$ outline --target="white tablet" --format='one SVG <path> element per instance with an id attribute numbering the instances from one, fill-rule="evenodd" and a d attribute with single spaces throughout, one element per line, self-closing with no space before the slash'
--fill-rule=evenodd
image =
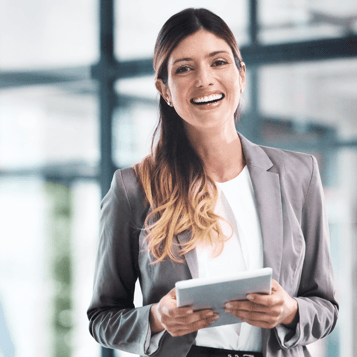
<path id="1" fill-rule="evenodd" d="M 201 278 L 187 280 L 175 282 L 178 307 L 188 306 L 192 306 L 193 310 L 198 310 L 210 308 L 219 314 L 219 319 L 211 324 L 210 327 L 237 323 L 242 322 L 239 318 L 224 312 L 224 306 L 229 301 L 240 300 L 244 300 L 249 293 L 254 293 L 271 294 L 272 274 L 272 268 L 264 268 L 255 270 L 241 272 L 227 277 Z"/>

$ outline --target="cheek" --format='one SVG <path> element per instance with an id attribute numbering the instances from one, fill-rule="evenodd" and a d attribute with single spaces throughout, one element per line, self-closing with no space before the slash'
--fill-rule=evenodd
<path id="1" fill-rule="evenodd" d="M 240 77 L 239 75 L 235 73 L 235 74 L 230 77 L 231 84 L 232 88 L 236 88 L 234 89 L 239 92 L 240 90 Z"/>
<path id="2" fill-rule="evenodd" d="M 229 84 L 232 88 L 236 87 L 236 90 L 240 91 L 239 90 L 240 86 L 240 82 L 241 78 L 238 69 L 235 68 L 230 71 L 226 73 L 226 78 L 225 78 Z"/>
<path id="3" fill-rule="evenodd" d="M 172 97 L 173 101 L 177 103 L 178 102 L 180 101 L 180 98 L 182 94 L 182 92 L 179 86 L 176 86 L 171 89 Z"/>
<path id="4" fill-rule="evenodd" d="M 181 107 L 181 109 L 185 109 L 182 107 L 187 104 L 187 91 L 184 89 L 187 88 L 183 85 L 177 84 L 171 90 L 173 102 L 177 105 L 175 106 Z"/>
<path id="5" fill-rule="evenodd" d="M 241 93 L 240 80 L 239 76 L 233 76 L 229 78 L 227 84 L 228 82 L 230 92 L 233 94 L 231 99 L 238 102 Z"/>

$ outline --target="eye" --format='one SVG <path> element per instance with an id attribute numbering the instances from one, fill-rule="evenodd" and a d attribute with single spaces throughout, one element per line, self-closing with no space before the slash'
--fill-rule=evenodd
<path id="1" fill-rule="evenodd" d="M 213 64 L 213 66 L 221 66 L 227 64 L 228 64 L 228 62 L 222 59 L 218 59 L 220 60 L 216 60 Z"/>
<path id="2" fill-rule="evenodd" d="M 192 69 L 188 66 L 181 66 L 183 67 L 178 67 L 180 68 L 176 69 L 175 73 L 178 74 L 190 71 Z"/>

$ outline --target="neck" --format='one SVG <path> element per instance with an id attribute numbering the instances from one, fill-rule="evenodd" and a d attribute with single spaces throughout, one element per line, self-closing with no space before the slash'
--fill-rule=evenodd
<path id="1" fill-rule="evenodd" d="M 223 128 L 198 128 L 185 126 L 186 132 L 189 140 L 192 146 L 202 161 L 208 174 L 209 174 L 215 182 L 224 182 L 230 180 L 239 175 L 245 164 L 241 143 L 233 122 L 231 124 Z"/>

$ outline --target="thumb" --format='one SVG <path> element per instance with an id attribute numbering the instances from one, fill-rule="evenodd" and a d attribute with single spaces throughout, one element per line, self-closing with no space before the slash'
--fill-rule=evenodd
<path id="1" fill-rule="evenodd" d="M 170 297 L 176 300 L 176 289 L 174 286 L 173 290 L 172 288 L 168 294 Z"/>
<path id="2" fill-rule="evenodd" d="M 277 291 L 281 289 L 281 286 L 280 285 L 276 280 L 272 279 L 272 291 Z"/>

